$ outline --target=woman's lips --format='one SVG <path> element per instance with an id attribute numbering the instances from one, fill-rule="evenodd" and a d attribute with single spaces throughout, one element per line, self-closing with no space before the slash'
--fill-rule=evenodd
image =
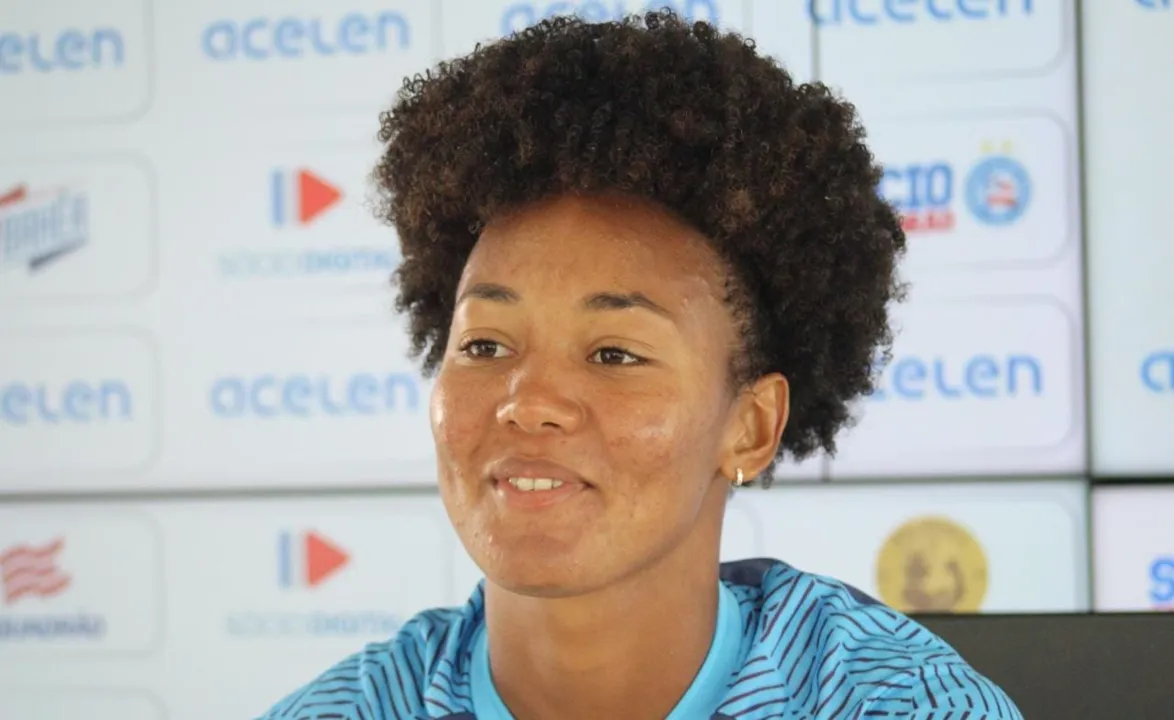
<path id="1" fill-rule="evenodd" d="M 520 509 L 543 509 L 567 500 L 590 488 L 589 484 L 573 471 L 555 462 L 542 459 L 507 458 L 493 464 L 489 473 L 496 495 L 510 506 Z"/>
<path id="2" fill-rule="evenodd" d="M 495 494 L 511 507 L 528 510 L 537 510 L 547 508 L 572 498 L 587 490 L 588 486 L 579 482 L 564 482 L 542 489 L 522 489 L 532 483 L 537 486 L 550 482 L 550 478 L 529 478 L 522 476 L 495 483 Z"/>

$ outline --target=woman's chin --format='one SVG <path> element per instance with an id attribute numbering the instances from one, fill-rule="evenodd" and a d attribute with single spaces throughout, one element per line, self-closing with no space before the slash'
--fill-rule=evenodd
<path id="1" fill-rule="evenodd" d="M 505 567 L 489 568 L 485 573 L 488 582 L 512 595 L 540 598 L 565 598 L 583 595 L 598 589 L 598 584 L 576 569 L 583 566 L 575 563 L 566 563 L 548 566 L 544 563 L 515 563 Z"/>
<path id="2" fill-rule="evenodd" d="M 580 596 L 587 593 L 584 589 L 580 587 L 563 583 L 524 581 L 523 582 L 493 583 L 499 588 L 513 595 L 535 598 L 556 599 Z"/>

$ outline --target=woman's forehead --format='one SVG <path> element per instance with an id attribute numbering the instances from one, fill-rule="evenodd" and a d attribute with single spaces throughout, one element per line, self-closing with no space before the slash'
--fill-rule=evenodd
<path id="1" fill-rule="evenodd" d="M 723 265 L 704 237 L 688 224 L 650 201 L 622 196 L 567 196 L 521 207 L 487 225 L 471 255 L 464 281 L 541 281 L 570 284 L 611 282 L 624 284 L 670 282 L 689 289 L 721 293 L 724 277 Z"/>

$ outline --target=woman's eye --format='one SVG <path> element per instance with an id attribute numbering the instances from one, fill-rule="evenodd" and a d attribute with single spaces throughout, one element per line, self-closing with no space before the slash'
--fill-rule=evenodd
<path id="1" fill-rule="evenodd" d="M 506 353 L 506 347 L 497 341 L 481 339 L 477 339 L 468 341 L 461 345 L 460 351 L 467 356 L 475 358 L 493 358 L 504 357 Z"/>
<path id="2" fill-rule="evenodd" d="M 644 359 L 620 348 L 614 347 L 604 347 L 594 352 L 591 357 L 592 361 L 600 364 L 609 365 L 627 365 L 644 363 Z"/>

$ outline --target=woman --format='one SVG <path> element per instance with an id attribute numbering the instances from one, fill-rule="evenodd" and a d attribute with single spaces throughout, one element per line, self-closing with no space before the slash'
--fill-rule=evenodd
<path id="1" fill-rule="evenodd" d="M 464 608 L 422 612 L 392 640 L 368 646 L 275 707 L 267 718 L 619 719 L 936 717 L 945 708 L 971 718 L 1020 718 L 1008 698 L 928 631 L 844 584 L 766 559 L 719 565 L 719 541 L 729 487 L 769 478 L 780 453 L 801 458 L 820 448 L 831 452 L 852 400 L 871 390 L 874 358 L 889 342 L 886 305 L 900 292 L 893 267 L 905 244 L 897 217 L 875 192 L 879 177 L 851 108 L 819 85 L 800 85 L 743 39 L 661 13 L 610 25 L 551 20 L 410 81 L 382 122 L 383 156 L 376 171 L 385 213 L 403 242 L 398 308 L 409 315 L 414 350 L 436 376 L 431 408 L 441 495 L 462 543 L 487 577 Z"/>

